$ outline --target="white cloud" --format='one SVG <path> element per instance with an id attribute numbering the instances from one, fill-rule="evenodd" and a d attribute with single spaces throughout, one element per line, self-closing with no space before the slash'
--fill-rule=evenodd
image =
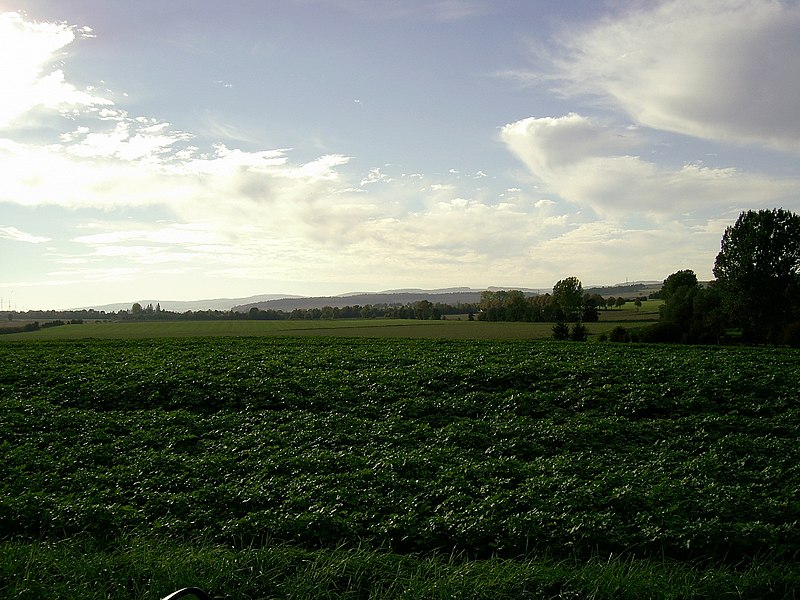
<path id="1" fill-rule="evenodd" d="M 80 90 L 65 80 L 63 71 L 59 69 L 47 70 L 57 58 L 60 50 L 75 40 L 77 32 L 86 37 L 87 32 L 61 23 L 34 23 L 26 21 L 18 12 L 0 13 L 0 84 L 4 92 L 0 95 L 0 127 L 7 127 L 31 110 L 42 107 L 73 115 L 75 110 L 113 104 L 110 100 L 94 95 L 90 92 Z"/>
<path id="2" fill-rule="evenodd" d="M 185 159 L 173 166 L 171 171 L 175 174 L 190 174 L 229 175 L 246 171 L 251 171 L 257 173 L 268 173 L 274 168 L 288 164 L 287 150 L 280 149 L 252 152 L 246 152 L 239 149 L 229 149 L 225 144 L 216 144 L 213 154 L 196 156 L 193 151 L 185 155 Z"/>
<path id="3" fill-rule="evenodd" d="M 583 160 L 587 157 L 602 155 L 618 155 L 632 149 L 638 144 L 638 140 L 625 132 L 601 124 L 587 117 L 573 113 L 560 117 L 527 118 L 507 125 L 501 130 L 501 137 L 518 155 L 522 154 L 527 165 L 537 174 L 549 173 Z"/>
<path id="4" fill-rule="evenodd" d="M 176 143 L 192 138 L 188 134 L 169 130 L 169 123 L 142 123 L 129 119 L 121 119 L 116 121 L 112 130 L 104 132 L 89 132 L 88 127 L 81 127 L 69 134 L 62 136 L 61 141 L 74 142 L 82 136 L 81 142 L 67 144 L 64 149 L 70 154 L 85 158 L 116 158 L 126 161 L 147 160 L 170 151 Z"/>
<path id="5" fill-rule="evenodd" d="M 528 118 L 505 126 L 501 131 L 501 138 L 509 148 L 551 192 L 572 203 L 590 207 L 599 215 L 607 217 L 634 213 L 660 217 L 688 212 L 739 206 L 761 206 L 796 198 L 800 192 L 800 180 L 780 178 L 744 173 L 734 168 L 709 168 L 700 163 L 687 164 L 676 170 L 647 161 L 630 153 L 644 142 L 635 130 L 605 126 L 589 118 L 572 113 L 563 117 Z"/>
<path id="6" fill-rule="evenodd" d="M 177 212 L 196 211 L 204 207 L 218 211 L 220 206 L 273 203 L 316 194 L 339 177 L 337 167 L 347 164 L 349 158 L 339 155 L 326 155 L 305 163 L 291 163 L 284 149 L 249 152 L 218 145 L 208 155 L 180 144 L 188 138 L 184 133 L 171 131 L 165 123 L 143 124 L 127 119 L 116 122 L 111 132 L 90 132 L 84 127 L 60 137 L 61 143 L 48 146 L 19 143 L 0 138 L 0 201 L 27 206 L 58 206 L 72 208 L 118 209 L 139 206 L 162 206 Z"/>
<path id="7" fill-rule="evenodd" d="M 335 168 L 348 163 L 350 159 L 345 156 L 337 154 L 329 154 L 321 157 L 315 160 L 295 168 L 290 169 L 281 174 L 288 177 L 301 179 L 318 180 L 332 180 L 338 178 L 338 173 Z"/>
<path id="8" fill-rule="evenodd" d="M 385 174 L 381 172 L 381 168 L 374 168 L 369 171 L 368 175 L 361 180 L 360 185 L 362 187 L 371 184 L 379 182 L 391 182 L 392 178 Z"/>
<path id="9" fill-rule="evenodd" d="M 563 47 L 555 62 L 561 91 L 569 95 L 591 94 L 622 109 L 637 122 L 654 128 L 714 140 L 743 143 L 757 143 L 774 148 L 800 151 L 800 121 L 797 117 L 800 92 L 800 6 L 793 2 L 774 0 L 754 2 L 750 0 L 671 0 L 663 2 L 638 4 L 617 18 L 610 18 L 581 31 L 566 31 L 562 39 Z"/>
<path id="10" fill-rule="evenodd" d="M 0 226 L 0 238 L 10 239 L 10 240 L 29 243 L 37 244 L 50 241 L 51 238 L 39 236 L 24 232 L 12 226 Z"/>

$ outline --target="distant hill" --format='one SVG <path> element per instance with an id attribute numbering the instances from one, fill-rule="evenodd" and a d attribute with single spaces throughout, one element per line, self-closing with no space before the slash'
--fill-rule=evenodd
<path id="1" fill-rule="evenodd" d="M 408 289 L 390 290 L 374 293 L 354 293 L 337 296 L 317 297 L 294 297 L 244 303 L 234 306 L 232 310 L 245 313 L 255 306 L 260 310 L 273 310 L 287 312 L 296 309 L 306 310 L 316 308 L 373 305 L 403 305 L 424 300 L 432 302 L 453 305 L 479 303 L 481 297 L 481 293 L 487 289 L 492 291 L 518 289 L 529 295 L 549 293 L 553 290 L 513 287 L 493 287 L 478 289 L 464 287 L 428 290 L 418 289 Z M 661 289 L 662 281 L 644 281 L 606 286 L 584 288 L 585 292 L 607 296 L 644 296 Z"/>
<path id="2" fill-rule="evenodd" d="M 246 312 L 256 307 L 260 310 L 272 310 L 288 312 L 297 309 L 306 310 L 315 308 L 374 305 L 404 305 L 424 300 L 448 305 L 473 304 L 480 302 L 482 292 L 488 290 L 493 291 L 514 289 L 523 291 L 527 295 L 534 295 L 551 292 L 551 289 L 541 289 L 514 287 L 493 287 L 479 289 L 464 287 L 427 290 L 415 288 L 411 288 L 371 292 L 352 293 L 337 296 L 284 298 L 246 303 L 234 306 L 232 310 L 239 312 Z"/>
<path id="3" fill-rule="evenodd" d="M 413 292 L 403 291 L 393 291 L 374 293 L 361 293 L 327 297 L 285 298 L 241 304 L 233 307 L 233 311 L 246 312 L 255 306 L 261 310 L 290 311 L 296 309 L 305 309 L 322 308 L 327 306 L 334 307 L 374 305 L 402 305 L 424 300 L 432 302 L 453 305 L 475 303 L 479 302 L 482 290 L 467 290 L 452 292 L 426 291 L 422 290 Z"/>
<path id="4" fill-rule="evenodd" d="M 154 300 L 138 300 L 126 303 L 116 303 L 99 306 L 85 307 L 108 313 L 123 310 L 129 310 L 136 301 L 144 308 L 151 304 L 155 307 L 160 304 L 162 310 L 171 311 L 181 313 L 189 311 L 198 311 L 211 310 L 228 311 L 235 305 L 250 302 L 267 301 L 280 298 L 296 298 L 300 297 L 283 294 L 262 294 L 243 298 L 223 298 L 188 301 Z"/>
<path id="5" fill-rule="evenodd" d="M 403 305 L 423 300 L 438 303 L 453 305 L 479 303 L 482 292 L 486 290 L 495 291 L 517 289 L 528 295 L 542 294 L 552 292 L 551 288 L 498 287 L 494 286 L 486 288 L 453 287 L 427 290 L 419 288 L 407 288 L 387 290 L 379 292 L 355 292 L 335 296 L 311 297 L 283 294 L 264 294 L 241 298 L 222 298 L 191 301 L 151 300 L 138 300 L 125 303 L 116 303 L 82 308 L 90 308 L 107 313 L 130 309 L 136 301 L 143 307 L 160 305 L 162 310 L 178 312 L 213 310 L 225 311 L 246 312 L 255 307 L 264 310 L 290 311 L 296 309 L 307 309 L 361 305 Z M 585 292 L 607 296 L 644 296 L 661 289 L 662 281 L 640 281 L 608 286 L 592 286 L 583 288 Z"/>
<path id="6" fill-rule="evenodd" d="M 659 291 L 663 285 L 663 281 L 641 281 L 636 282 L 606 286 L 599 286 L 585 287 L 583 292 L 593 294 L 598 294 L 605 297 L 610 296 L 618 297 L 631 295 L 642 296 L 646 296 L 651 293 Z"/>

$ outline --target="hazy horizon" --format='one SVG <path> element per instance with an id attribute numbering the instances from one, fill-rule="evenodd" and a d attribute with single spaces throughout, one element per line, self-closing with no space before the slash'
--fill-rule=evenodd
<path id="1" fill-rule="evenodd" d="M 406 288 L 364 291 L 354 290 L 340 294 L 330 295 L 301 295 L 274 293 L 255 294 L 243 297 L 219 297 L 176 299 L 157 296 L 149 297 L 140 297 L 104 303 L 89 303 L 77 306 L 24 307 L 12 307 L 8 298 L 0 297 L 0 313 L 13 312 L 19 313 L 45 311 L 67 312 L 85 310 L 112 311 L 125 310 L 137 303 L 144 307 L 159 304 L 163 310 L 178 312 L 189 310 L 227 310 L 234 306 L 268 301 L 297 299 L 304 300 L 329 298 L 333 299 L 358 298 L 365 296 L 408 295 L 424 294 L 431 297 L 464 294 L 479 294 L 484 291 L 517 290 L 537 294 L 550 292 L 551 288 L 532 288 L 525 286 L 490 286 L 478 288 L 457 286 L 446 288 Z M 653 279 L 640 281 L 620 282 L 612 284 L 592 284 L 584 286 L 584 291 L 621 288 L 640 285 L 649 286 L 662 283 Z"/>

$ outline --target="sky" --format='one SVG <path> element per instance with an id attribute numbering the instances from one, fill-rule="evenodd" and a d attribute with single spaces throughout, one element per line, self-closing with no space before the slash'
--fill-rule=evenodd
<path id="1" fill-rule="evenodd" d="M 551 288 L 560 279 L 577 276 L 585 286 L 663 279 L 679 269 L 693 269 L 701 280 L 710 279 L 723 232 L 744 210 L 780 207 L 800 212 L 800 0 L 573 0 L 556 3 L 548 0 L 153 0 L 0 0 L 0 309 L 65 309 L 147 299 L 187 300 L 267 294 L 322 295 L 409 288 Z"/>

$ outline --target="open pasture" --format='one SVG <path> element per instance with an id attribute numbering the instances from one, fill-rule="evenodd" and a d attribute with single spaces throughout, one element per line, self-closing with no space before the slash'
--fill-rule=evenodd
<path id="1" fill-rule="evenodd" d="M 465 317 L 461 320 L 453 319 L 430 321 L 398 319 L 285 320 L 234 320 L 111 322 L 72 324 L 29 332 L 1 335 L 0 341 L 92 339 L 118 339 L 279 336 L 350 337 L 499 340 L 508 339 L 530 340 L 545 339 L 552 337 L 553 323 L 501 322 L 467 321 Z M 601 322 L 587 324 L 590 341 L 621 324 L 627 327 L 641 326 L 653 323 L 645 316 L 639 317 L 636 313 L 624 310 L 601 311 Z"/>
<path id="2" fill-rule="evenodd" d="M 660 308 L 663 303 L 661 300 L 644 300 L 639 308 L 632 302 L 628 302 L 621 307 L 607 310 L 604 309 L 599 311 L 600 322 L 618 322 L 623 321 L 635 323 L 638 322 L 645 322 L 648 324 L 658 320 L 660 315 Z"/>
<path id="3" fill-rule="evenodd" d="M 219 596 L 245 597 L 558 597 L 685 597 L 688 589 L 718 597 L 789 597 L 799 584 L 800 411 L 795 383 L 800 380 L 800 353 L 784 349 L 617 345 L 517 341 L 266 337 L 40 341 L 0 343 L 0 532 L 0 589 L 6 597 L 43 598 L 42 581 L 72 582 L 89 590 L 74 598 L 129 598 L 124 586 L 93 595 L 90 581 L 122 581 L 151 598 L 183 585 L 203 585 Z"/>

